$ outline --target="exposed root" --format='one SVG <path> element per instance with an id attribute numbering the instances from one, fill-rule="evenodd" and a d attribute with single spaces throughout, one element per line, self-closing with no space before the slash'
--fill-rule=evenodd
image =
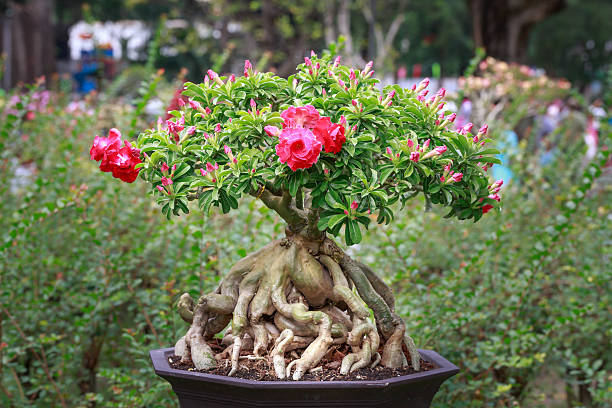
<path id="1" fill-rule="evenodd" d="M 215 367 L 218 359 L 230 357 L 231 365 L 229 376 L 236 375 L 241 360 L 271 360 L 277 378 L 299 380 L 305 373 L 320 369 L 319 363 L 333 344 L 350 344 L 351 352 L 342 359 L 340 373 L 347 374 L 364 367 L 375 367 L 379 364 L 394 368 L 408 364 L 401 347 L 406 343 L 413 368 L 419 369 L 420 357 L 411 338 L 405 334 L 405 324 L 394 312 L 394 298 L 389 287 L 369 267 L 352 259 L 327 238 L 317 243 L 296 235 L 289 235 L 287 239 L 276 241 L 235 264 L 215 292 L 201 297 L 195 302 L 187 293 L 181 296 L 177 306 L 181 318 L 190 324 L 189 331 L 175 344 L 175 353 L 185 361 L 192 360 L 197 369 L 209 369 Z M 226 328 L 231 321 L 231 327 L 225 333 L 222 342 L 228 348 L 215 356 L 206 341 Z M 377 352 L 384 338 L 383 353 Z M 241 352 L 252 350 L 252 354 L 241 356 Z M 293 359 L 287 366 L 285 359 L 288 355 Z"/>

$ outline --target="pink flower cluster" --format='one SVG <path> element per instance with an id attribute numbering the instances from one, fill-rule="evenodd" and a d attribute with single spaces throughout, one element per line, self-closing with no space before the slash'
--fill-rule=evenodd
<path id="1" fill-rule="evenodd" d="M 463 174 L 461 173 L 457 173 L 451 170 L 451 164 L 449 164 L 444 167 L 444 171 L 442 176 L 440 178 L 441 181 L 446 183 L 459 182 L 462 180 Z"/>
<path id="2" fill-rule="evenodd" d="M 303 107 L 290 107 L 280 114 L 284 121 L 282 130 L 274 126 L 266 126 L 265 130 L 268 135 L 280 138 L 275 150 L 282 163 L 286 163 L 293 170 L 309 168 L 317 162 L 321 150 L 325 147 L 325 152 L 337 154 L 346 140 L 345 133 L 345 121 L 339 124 L 331 122 L 330 117 L 321 117 L 318 111 L 311 104 Z"/>
<path id="3" fill-rule="evenodd" d="M 90 156 L 92 160 L 101 161 L 100 168 L 103 172 L 112 172 L 112 176 L 128 183 L 131 183 L 138 177 L 139 169 L 135 169 L 136 165 L 142 162 L 140 159 L 140 150 L 135 148 L 126 140 L 122 148 L 121 134 L 119 129 L 111 128 L 107 137 L 96 136 L 90 151 Z"/>
<path id="4" fill-rule="evenodd" d="M 487 198 L 500 202 L 501 200 L 499 193 L 503 184 L 503 180 L 499 180 L 495 181 L 490 187 L 489 185 L 489 193 L 490 193 L 487 197 Z M 485 214 L 491 210 L 492 208 L 493 210 L 493 205 L 489 204 L 485 204 L 482 208 L 483 215 L 484 214 Z M 484 199 L 479 200 L 483 202 Z"/>
<path id="5" fill-rule="evenodd" d="M 418 162 L 420 160 L 425 160 L 432 157 L 436 157 L 442 155 L 447 151 L 447 147 L 443 145 L 434 147 L 433 149 L 429 150 L 430 143 L 430 139 L 427 139 L 421 147 L 417 142 L 416 145 L 412 139 L 407 139 L 407 145 L 410 151 L 410 160 L 414 162 Z"/>

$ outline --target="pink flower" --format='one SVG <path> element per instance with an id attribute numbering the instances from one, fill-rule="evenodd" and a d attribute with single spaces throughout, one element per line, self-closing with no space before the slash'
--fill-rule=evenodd
<path id="1" fill-rule="evenodd" d="M 196 109 L 196 110 L 201 108 L 201 104 L 199 103 L 200 102 L 194 101 L 190 99 L 189 102 L 189 104 L 192 109 Z"/>
<path id="2" fill-rule="evenodd" d="M 386 153 L 393 158 L 393 153 L 391 148 L 389 147 L 386 148 Z"/>
<path id="3" fill-rule="evenodd" d="M 418 162 L 419 161 L 420 153 L 416 151 L 412 152 L 411 151 L 409 159 L 414 162 Z"/>
<path id="4" fill-rule="evenodd" d="M 318 111 L 311 105 L 307 105 L 303 107 L 296 107 L 292 106 L 281 113 L 281 117 L 284 119 L 283 128 L 304 128 L 313 129 L 320 118 Z"/>
<path id="5" fill-rule="evenodd" d="M 457 114 L 456 113 L 452 113 L 451 115 L 446 118 L 446 120 L 447 120 L 452 123 L 453 122 L 454 122 L 457 116 Z"/>
<path id="6" fill-rule="evenodd" d="M 407 146 L 412 149 L 414 145 L 414 142 L 410 139 L 408 139 L 407 142 Z"/>
<path id="7" fill-rule="evenodd" d="M 422 80 L 415 89 L 415 90 L 417 93 L 422 91 L 423 89 L 427 88 L 430 82 L 430 78 L 426 78 Z"/>
<path id="8" fill-rule="evenodd" d="M 428 139 L 424 142 L 423 147 L 424 149 L 428 149 L 430 144 L 430 139 Z"/>
<path id="9" fill-rule="evenodd" d="M 161 192 L 164 193 L 166 193 L 165 189 L 161 186 L 158 185 L 158 186 L 155 187 Z"/>
<path id="10" fill-rule="evenodd" d="M 190 126 L 187 130 L 187 134 L 191 136 L 191 135 L 195 134 L 196 130 L 196 127 L 194 126 Z"/>
<path id="11" fill-rule="evenodd" d="M 215 126 L 215 132 L 219 133 L 220 132 L 222 131 L 221 124 L 219 123 L 218 122 Z"/>
<path id="12" fill-rule="evenodd" d="M 206 165 L 206 169 L 208 172 L 212 172 L 216 169 L 215 168 L 211 163 L 207 162 Z"/>
<path id="13" fill-rule="evenodd" d="M 310 67 L 312 66 L 312 62 L 311 62 L 310 58 L 306 57 L 304 58 L 305 64 L 306 67 Z"/>
<path id="14" fill-rule="evenodd" d="M 373 65 L 373 61 L 369 61 L 365 66 L 363 72 L 363 74 L 366 74 L 372 69 Z"/>
<path id="15" fill-rule="evenodd" d="M 485 124 L 479 129 L 478 134 L 482 134 L 483 135 L 487 133 L 488 129 L 488 125 L 486 124 Z"/>
<path id="16" fill-rule="evenodd" d="M 211 80 L 216 80 L 216 79 L 218 76 L 218 74 L 214 71 L 211 69 L 210 69 L 206 71 Z"/>
<path id="17" fill-rule="evenodd" d="M 495 181 L 491 186 L 492 189 L 498 188 L 502 186 L 504 182 L 502 179 L 498 179 L 500 180 Z"/>
<path id="18" fill-rule="evenodd" d="M 461 173 L 455 173 L 450 176 L 450 178 L 455 182 L 460 182 L 462 180 L 463 174 Z"/>
<path id="19" fill-rule="evenodd" d="M 359 204 L 357 203 L 359 202 L 353 201 L 350 206 L 352 210 L 357 210 Z"/>
<path id="20" fill-rule="evenodd" d="M 140 169 L 135 169 L 136 165 L 143 162 L 140 159 L 140 150 L 132 147 L 128 141 L 125 141 L 125 146 L 118 150 L 106 154 L 101 165 L 101 170 L 105 160 L 108 167 L 112 173 L 113 177 L 118 178 L 124 182 L 131 183 L 136 179 L 139 173 Z"/>
<path id="21" fill-rule="evenodd" d="M 174 136 L 174 140 L 178 142 L 179 138 L 178 134 L 184 129 L 185 119 L 182 115 L 176 122 L 173 122 L 169 120 L 166 121 L 169 133 Z"/>
<path id="22" fill-rule="evenodd" d="M 279 137 L 281 133 L 281 130 L 275 126 L 269 125 L 268 125 L 264 127 L 265 132 L 270 136 L 275 137 Z"/>
<path id="23" fill-rule="evenodd" d="M 98 161 L 102 160 L 104 156 L 107 151 L 119 150 L 121 146 L 121 132 L 115 128 L 111 128 L 109 132 L 107 137 L 95 136 L 93 144 L 90 150 L 90 156 L 92 160 Z"/>
<path id="24" fill-rule="evenodd" d="M 334 61 L 333 68 L 335 68 L 339 65 L 341 60 L 341 56 L 337 56 Z"/>
<path id="25" fill-rule="evenodd" d="M 354 69 L 351 68 L 350 70 L 349 77 L 350 81 L 352 81 L 356 80 L 356 75 Z"/>
<path id="26" fill-rule="evenodd" d="M 254 99 L 251 98 L 250 101 L 250 105 L 252 109 L 255 109 L 256 107 L 256 101 L 255 103 Z"/>
<path id="27" fill-rule="evenodd" d="M 200 172 L 202 176 L 206 176 L 208 173 L 207 171 L 202 168 L 200 168 Z"/>
<path id="28" fill-rule="evenodd" d="M 164 177 L 161 178 L 161 181 L 163 186 L 167 186 L 173 184 L 173 181 L 171 179 L 164 176 Z"/>
<path id="29" fill-rule="evenodd" d="M 169 167 L 165 161 L 161 166 L 161 172 L 164 173 L 168 172 L 169 168 Z"/>
<path id="30" fill-rule="evenodd" d="M 447 151 L 447 147 L 443 145 L 444 146 L 438 146 L 433 149 L 423 156 L 423 160 L 428 158 L 441 155 Z"/>
<path id="31" fill-rule="evenodd" d="M 172 173 L 174 173 L 177 167 L 176 164 L 174 164 L 171 169 Z"/>
<path id="32" fill-rule="evenodd" d="M 347 215 L 349 214 L 348 210 L 344 210 L 344 214 Z"/>
<path id="33" fill-rule="evenodd" d="M 232 152 L 231 148 L 229 146 L 225 145 L 224 146 L 224 152 L 228 155 L 230 155 Z"/>
<path id="34" fill-rule="evenodd" d="M 435 96 L 437 97 L 444 98 L 446 94 L 446 92 L 447 92 L 445 88 L 440 88 L 440 89 L 436 94 Z"/>
<path id="35" fill-rule="evenodd" d="M 310 168 L 313 164 L 317 162 L 320 153 L 322 149 L 322 144 L 310 130 L 302 128 L 284 128 L 279 138 L 279 143 L 276 147 L 276 152 L 280 159 L 281 163 L 286 163 L 294 172 L 298 169 Z"/>
<path id="36" fill-rule="evenodd" d="M 234 74 L 231 74 L 229 78 L 229 82 L 233 83 L 234 81 L 235 83 L 236 78 Z"/>
<path id="37" fill-rule="evenodd" d="M 495 194 L 491 194 L 487 197 L 490 199 L 496 200 L 496 201 L 500 202 L 501 200 L 501 198 L 498 193 L 493 193 Z"/>
<path id="38" fill-rule="evenodd" d="M 181 107 L 185 106 L 185 102 L 182 98 L 178 98 L 177 102 L 179 107 Z"/>
<path id="39" fill-rule="evenodd" d="M 482 208 L 482 210 L 483 214 L 484 214 L 488 213 L 492 208 L 493 210 L 493 206 L 489 204 L 485 204 Z"/>
<path id="40" fill-rule="evenodd" d="M 245 77 L 249 77 L 249 76 L 252 71 L 252 65 L 250 61 L 249 60 L 245 60 L 244 67 L 244 75 Z"/>
<path id="41" fill-rule="evenodd" d="M 211 113 L 212 112 L 210 108 L 208 107 L 206 107 L 205 110 L 205 114 L 207 114 L 207 115 Z"/>
<path id="42" fill-rule="evenodd" d="M 325 152 L 335 154 L 339 153 L 346 140 L 344 126 L 341 124 L 332 123 L 329 117 L 323 117 L 318 120 L 316 126 L 311 130 L 315 136 L 325 147 Z"/>

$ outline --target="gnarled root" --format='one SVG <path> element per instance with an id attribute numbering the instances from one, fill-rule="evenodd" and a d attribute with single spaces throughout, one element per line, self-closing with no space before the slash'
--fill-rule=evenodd
<path id="1" fill-rule="evenodd" d="M 206 341 L 232 323 L 221 342 L 228 348 L 216 358 L 229 356 L 231 363 L 230 377 L 238 371 L 241 360 L 267 358 L 272 363 L 276 376 L 281 379 L 288 377 L 298 380 L 317 367 L 332 345 L 348 343 L 353 351 L 343 358 L 340 369 L 341 373 L 346 374 L 367 366 L 374 367 L 379 364 L 394 368 L 408 364 L 401 347 L 405 342 L 412 365 L 418 371 L 420 358 L 411 338 L 405 334 L 405 324 L 394 312 L 394 299 L 390 289 L 370 268 L 353 260 L 328 239 L 316 243 L 291 236 L 287 239 L 276 241 L 241 260 L 234 266 L 215 292 L 201 297 L 196 302 L 187 294 L 182 295 L 177 306 L 181 317 L 190 324 L 189 331 L 175 344 L 175 353 L 185 361 L 191 360 L 197 369 L 209 369 L 215 367 L 216 359 Z M 294 358 L 286 365 L 286 357 Z M 253 354 L 240 355 L 248 350 Z M 378 351 L 383 341 L 382 354 Z"/>

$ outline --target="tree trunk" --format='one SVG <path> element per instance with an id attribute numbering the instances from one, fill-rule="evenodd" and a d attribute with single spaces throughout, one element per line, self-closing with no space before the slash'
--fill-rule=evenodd
<path id="1" fill-rule="evenodd" d="M 2 52 L 6 54 L 3 83 L 4 88 L 8 88 L 20 82 L 30 83 L 42 75 L 49 75 L 55 71 L 55 48 L 53 24 L 51 20 L 53 13 L 53 0 L 31 0 L 22 5 L 13 4 L 5 13 L 1 20 L 2 28 L 0 32 L 2 36 Z"/>
<path id="2" fill-rule="evenodd" d="M 561 10 L 566 7 L 566 0 L 497 0 L 493 1 L 487 0 L 469 0 L 469 5 L 471 10 L 474 42 L 476 46 L 485 48 L 488 55 L 507 61 L 524 62 L 529 33 L 534 24 Z"/>

